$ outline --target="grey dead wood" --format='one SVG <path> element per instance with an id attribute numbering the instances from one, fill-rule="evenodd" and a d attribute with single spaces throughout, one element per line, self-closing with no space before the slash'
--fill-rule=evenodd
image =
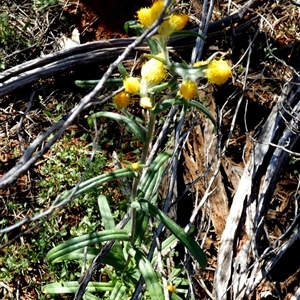
<path id="1" fill-rule="evenodd" d="M 285 238 L 284 244 L 280 247 L 275 245 L 266 248 L 266 253 L 262 256 L 259 244 L 264 233 L 263 229 L 265 216 L 277 182 L 282 170 L 288 159 L 289 153 L 282 147 L 269 146 L 269 142 L 291 150 L 299 138 L 300 105 L 299 101 L 300 93 L 299 78 L 295 78 L 285 85 L 281 95 L 271 112 L 263 127 L 250 158 L 246 165 L 233 200 L 221 241 L 218 257 L 218 262 L 214 280 L 214 294 L 216 299 L 248 299 L 249 295 L 274 266 L 277 261 L 294 241 L 298 235 L 297 230 Z M 269 253 L 273 253 L 272 257 L 268 257 Z"/>

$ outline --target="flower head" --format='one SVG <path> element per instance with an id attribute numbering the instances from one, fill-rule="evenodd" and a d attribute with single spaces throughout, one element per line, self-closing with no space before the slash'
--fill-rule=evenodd
<path id="1" fill-rule="evenodd" d="M 131 166 L 132 170 L 137 171 L 140 169 L 140 162 L 135 162 L 137 163 L 132 163 Z"/>
<path id="2" fill-rule="evenodd" d="M 161 25 L 158 30 L 159 35 L 164 37 L 168 37 L 175 31 L 183 29 L 185 27 L 188 20 L 189 16 L 185 14 L 181 15 L 175 14 L 171 14 L 168 19 L 164 21 Z"/>
<path id="3" fill-rule="evenodd" d="M 152 98 L 145 96 L 147 97 L 142 97 L 140 100 L 140 106 L 146 109 L 150 109 L 149 110 L 153 108 L 153 103 L 151 99 Z"/>
<path id="4" fill-rule="evenodd" d="M 168 290 L 172 293 L 174 293 L 176 290 L 175 286 L 171 284 L 168 284 L 167 289 L 168 287 Z"/>
<path id="5" fill-rule="evenodd" d="M 134 77 L 128 77 L 124 79 L 123 84 L 126 92 L 130 93 L 131 94 L 135 94 L 139 92 L 140 88 L 140 80 L 138 78 Z"/>
<path id="6" fill-rule="evenodd" d="M 156 0 L 150 8 L 149 7 L 145 8 L 142 8 L 139 10 L 137 12 L 138 21 L 145 27 L 147 28 L 151 26 L 157 19 L 161 13 L 164 7 L 164 1 L 162 0 Z"/>
<path id="7" fill-rule="evenodd" d="M 183 81 L 180 87 L 179 95 L 183 97 L 186 100 L 190 100 L 190 99 L 195 97 L 196 96 L 198 91 L 198 87 L 196 82 L 191 80 L 185 80 L 187 81 Z"/>
<path id="8" fill-rule="evenodd" d="M 118 109 L 121 109 L 128 106 L 130 102 L 130 97 L 128 93 L 124 91 L 121 92 L 117 94 L 113 97 L 113 100 L 116 105 Z"/>
<path id="9" fill-rule="evenodd" d="M 229 65 L 228 62 L 223 60 L 224 59 L 217 60 L 213 59 L 208 65 L 206 73 L 206 78 L 207 76 L 208 81 L 219 86 L 223 84 L 228 80 L 231 75 L 231 70 Z"/>
<path id="10" fill-rule="evenodd" d="M 154 85 L 158 84 L 164 79 L 166 75 L 166 71 L 162 62 L 154 58 L 151 58 L 150 60 L 145 63 L 142 67 L 141 72 L 142 79 L 146 80 L 149 84 L 153 84 Z M 164 56 L 161 52 L 160 54 L 156 55 L 161 58 L 164 58 Z"/>

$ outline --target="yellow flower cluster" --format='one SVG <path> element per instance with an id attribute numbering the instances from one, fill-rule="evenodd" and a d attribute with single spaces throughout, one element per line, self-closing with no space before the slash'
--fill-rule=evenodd
<path id="1" fill-rule="evenodd" d="M 210 83 L 218 85 L 222 85 L 228 80 L 231 75 L 231 70 L 229 65 L 228 62 L 223 60 L 224 59 L 216 60 L 214 59 L 209 63 L 207 68 L 206 75 L 207 79 Z"/>
<path id="2" fill-rule="evenodd" d="M 178 15 L 180 14 L 171 14 L 161 25 L 158 30 L 159 35 L 163 37 L 169 37 L 174 31 L 183 29 L 186 25 L 189 17 L 187 14 Z M 139 10 L 137 12 L 138 21 L 146 28 L 150 27 L 157 19 L 161 13 L 164 7 L 164 0 L 156 0 L 151 7 L 146 8 L 142 8 Z"/>

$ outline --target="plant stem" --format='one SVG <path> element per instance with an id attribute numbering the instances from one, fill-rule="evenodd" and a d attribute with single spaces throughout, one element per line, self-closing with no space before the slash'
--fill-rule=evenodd
<path id="1" fill-rule="evenodd" d="M 149 122 L 147 128 L 146 140 L 143 144 L 142 151 L 141 159 L 141 163 L 143 166 L 146 162 L 148 154 L 150 144 L 152 140 L 152 137 L 155 125 L 155 120 L 156 114 L 152 111 L 150 111 L 150 117 Z M 135 234 L 136 220 L 136 210 L 134 207 L 132 210 L 132 215 L 131 236 L 131 242 L 133 245 L 134 241 Z M 141 176 L 139 175 L 140 176 L 134 178 L 133 183 L 131 197 L 131 201 L 132 203 L 135 199 L 137 195 L 137 191 L 138 185 L 140 181 Z"/>

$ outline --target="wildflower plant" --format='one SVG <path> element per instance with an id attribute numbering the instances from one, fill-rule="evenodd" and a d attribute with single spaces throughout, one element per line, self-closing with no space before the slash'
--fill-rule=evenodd
<path id="1" fill-rule="evenodd" d="M 128 200 L 128 212 L 126 217 L 131 220 L 116 225 L 107 198 L 100 194 L 98 202 L 104 230 L 74 238 L 52 249 L 47 256 L 48 260 L 54 263 L 65 260 L 77 260 L 86 263 L 86 267 L 104 251 L 102 263 L 105 265 L 102 271 L 108 274 L 109 282 L 89 282 L 85 287 L 85 299 L 100 299 L 91 293 L 101 293 L 101 299 L 123 299 L 142 293 L 142 299 L 165 299 L 167 293 L 171 299 L 185 299 L 187 289 L 176 288 L 180 276 L 180 287 L 184 280 L 184 272 L 182 267 L 177 266 L 172 269 L 164 267 L 164 256 L 171 252 L 178 241 L 186 248 L 203 269 L 206 265 L 206 255 L 191 235 L 173 221 L 167 214 L 168 207 L 162 211 L 158 193 L 161 179 L 173 158 L 175 152 L 163 151 L 151 157 L 151 145 L 155 142 L 156 122 L 161 113 L 175 106 L 182 109 L 183 117 L 189 108 L 194 107 L 198 109 L 216 125 L 214 118 L 202 103 L 197 100 L 198 80 L 205 77 L 212 84 L 223 85 L 231 75 L 229 64 L 223 59 L 216 60 L 217 53 L 211 56 L 208 60 L 197 63 L 193 66 L 172 61 L 167 45 L 169 38 L 180 31 L 186 26 L 189 16 L 185 14 L 176 14 L 172 12 L 172 6 L 165 8 L 164 0 L 156 0 L 151 7 L 142 8 L 136 12 L 137 24 L 134 25 L 140 32 L 152 26 L 164 10 L 163 20 L 156 33 L 147 39 L 151 51 L 142 67 L 139 75 L 131 76 L 122 64 L 118 67 L 122 77 L 121 84 L 122 90 L 113 97 L 113 101 L 119 112 L 100 111 L 92 114 L 88 119 L 89 125 L 93 127 L 98 118 L 109 118 L 125 124 L 134 137 L 142 143 L 141 154 L 134 163 L 128 163 L 126 168 L 115 170 L 85 181 L 60 196 L 59 202 L 70 196 L 75 198 L 109 181 L 125 178 L 132 181 L 132 185 L 130 195 L 124 195 Z M 79 282 L 50 283 L 44 287 L 44 293 L 75 293 L 79 287 Z M 148 225 L 154 222 L 164 227 L 171 233 L 168 238 L 159 243 Z M 146 118 L 142 120 L 131 114 L 129 107 L 137 98 Z M 98 249 L 102 242 L 106 244 Z M 142 288 L 144 282 L 146 289 Z"/>

